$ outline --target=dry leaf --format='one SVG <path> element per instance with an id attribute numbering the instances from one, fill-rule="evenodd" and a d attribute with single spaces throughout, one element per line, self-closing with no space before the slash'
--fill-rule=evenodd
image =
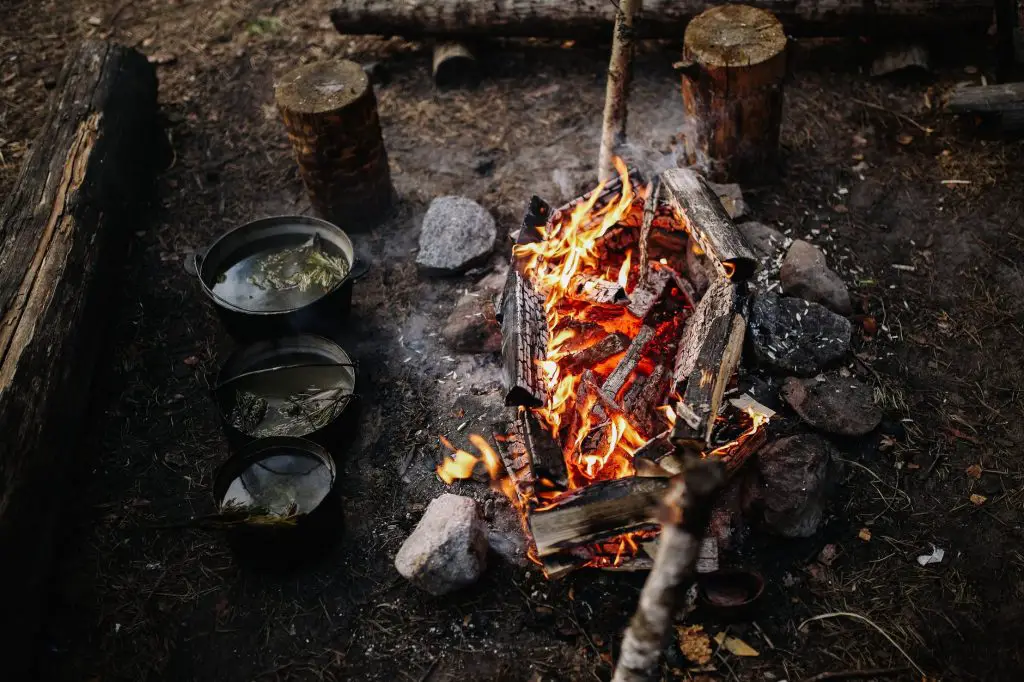
<path id="1" fill-rule="evenodd" d="M 705 633 L 701 625 L 676 626 L 680 650 L 687 659 L 702 666 L 710 662 L 712 655 L 709 636 Z"/>
<path id="2" fill-rule="evenodd" d="M 840 214 L 844 214 L 848 212 L 848 207 L 841 204 L 839 204 L 832 207 L 835 212 Z"/>
<path id="3" fill-rule="evenodd" d="M 979 506 L 983 504 L 987 501 L 987 497 L 979 494 L 971 494 L 969 500 L 975 505 Z"/>
<path id="4" fill-rule="evenodd" d="M 737 637 L 727 636 L 724 632 L 720 632 L 715 635 L 715 641 L 722 647 L 734 655 L 744 657 L 755 657 L 759 656 L 759 652 Z"/>
<path id="5" fill-rule="evenodd" d="M 975 479 L 980 479 L 982 474 L 982 467 L 978 464 L 973 464 L 966 469 L 966 472 L 969 477 Z"/>
<path id="6" fill-rule="evenodd" d="M 902 133 L 897 138 L 897 142 L 902 145 L 908 145 L 914 140 L 913 136 L 905 133 Z"/>
<path id="7" fill-rule="evenodd" d="M 866 542 L 870 541 L 872 536 L 871 531 L 867 528 L 862 528 L 858 534 L 859 539 Z"/>

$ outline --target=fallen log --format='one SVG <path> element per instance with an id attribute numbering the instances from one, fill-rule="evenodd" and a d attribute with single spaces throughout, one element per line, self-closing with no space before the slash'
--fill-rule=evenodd
<path id="1" fill-rule="evenodd" d="M 410 38 L 434 36 L 459 37 L 537 37 L 586 39 L 611 37 L 617 4 L 599 0 L 575 0 L 569 3 L 546 0 L 343 0 L 329 13 L 335 28 L 343 34 L 395 35 Z M 991 22 L 994 0 L 893 0 L 883 3 L 872 0 L 812 0 L 796 3 L 789 0 L 748 0 L 746 4 L 771 11 L 782 21 L 788 33 L 795 35 L 895 36 L 946 35 L 950 33 L 984 35 Z M 691 18 L 720 3 L 712 0 L 645 0 L 635 16 L 637 38 L 679 39 Z"/>
<path id="2" fill-rule="evenodd" d="M 41 601 L 52 553 L 55 525 L 70 473 L 81 463 L 80 433 L 90 409 L 90 390 L 106 327 L 113 287 L 130 234 L 141 226 L 156 172 L 169 161 L 167 147 L 158 123 L 157 82 L 154 69 L 139 52 L 101 42 L 87 42 L 68 56 L 49 109 L 49 114 L 0 213 L 0 511 L 0 581 L 3 607 L 0 624 L 5 635 L 0 652 L 7 679 L 29 679 L 21 672 L 42 612 Z"/>
<path id="3" fill-rule="evenodd" d="M 529 515 L 529 525 L 539 558 L 604 540 L 626 533 L 647 529 L 652 530 L 657 528 L 655 513 L 658 502 L 668 487 L 669 479 L 650 477 L 630 477 L 597 482 L 557 497 L 548 506 Z"/>
<path id="4" fill-rule="evenodd" d="M 453 88 L 472 88 L 479 84 L 481 77 L 479 64 L 473 52 L 464 43 L 449 41 L 437 42 L 433 48 L 432 73 L 435 85 L 440 89 Z"/>
<path id="5" fill-rule="evenodd" d="M 998 117 L 1002 130 L 1007 131 L 1024 130 L 1024 82 L 982 86 L 973 86 L 954 89 L 949 95 L 946 104 L 946 111 L 956 114 L 977 114 L 988 117 Z"/>
<path id="6" fill-rule="evenodd" d="M 707 255 L 722 276 L 737 281 L 749 279 L 757 269 L 758 261 L 742 236 L 726 213 L 719 199 L 702 177 L 692 170 L 679 168 L 670 170 L 662 174 L 662 183 L 665 193 L 673 207 L 686 225 L 688 231 Z"/>

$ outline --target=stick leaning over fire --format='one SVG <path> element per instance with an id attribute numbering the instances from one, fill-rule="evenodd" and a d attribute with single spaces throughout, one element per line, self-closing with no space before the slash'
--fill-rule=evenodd
<path id="1" fill-rule="evenodd" d="M 620 0 L 615 20 L 612 49 L 609 66 L 598 169 L 599 179 L 605 181 L 615 176 L 612 160 L 615 147 L 625 141 L 627 105 L 635 38 L 634 33 L 634 15 L 643 0 Z"/>
<path id="2" fill-rule="evenodd" d="M 661 503 L 660 512 L 662 530 L 655 562 L 642 590 L 637 609 L 625 633 L 619 660 L 611 682 L 647 682 L 658 661 L 674 619 L 683 582 L 692 574 L 699 554 L 702 538 L 707 527 L 716 496 L 724 481 L 724 468 L 721 462 L 709 459 L 688 458 L 682 474 L 672 479 L 672 484 Z"/>

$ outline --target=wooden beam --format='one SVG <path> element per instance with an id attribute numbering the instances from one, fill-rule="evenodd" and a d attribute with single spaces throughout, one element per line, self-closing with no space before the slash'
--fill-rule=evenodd
<path id="1" fill-rule="evenodd" d="M 131 234 L 144 225 L 146 208 L 156 174 L 170 159 L 158 120 L 157 83 L 154 69 L 139 52 L 101 42 L 87 42 L 68 56 L 43 126 L 0 213 L 0 514 L 0 628 L 6 634 L 0 647 L 5 679 L 28 679 L 26 658 L 39 621 L 55 531 L 69 476 L 82 463 L 81 431 L 91 409 L 90 390 L 106 331 L 115 284 Z"/>

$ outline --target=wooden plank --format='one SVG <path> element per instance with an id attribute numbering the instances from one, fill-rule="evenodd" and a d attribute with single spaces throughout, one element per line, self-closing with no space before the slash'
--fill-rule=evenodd
<path id="1" fill-rule="evenodd" d="M 0 652 L 6 679 L 29 679 L 22 668 L 39 621 L 55 526 L 70 473 L 82 462 L 80 434 L 90 409 L 90 390 L 110 311 L 114 285 L 131 233 L 141 227 L 156 172 L 168 162 L 168 150 L 158 122 L 157 83 L 153 67 L 136 51 L 100 42 L 87 42 L 69 55 L 49 108 L 49 115 L 0 214 L 0 558 L 0 626 L 5 634 Z"/>

